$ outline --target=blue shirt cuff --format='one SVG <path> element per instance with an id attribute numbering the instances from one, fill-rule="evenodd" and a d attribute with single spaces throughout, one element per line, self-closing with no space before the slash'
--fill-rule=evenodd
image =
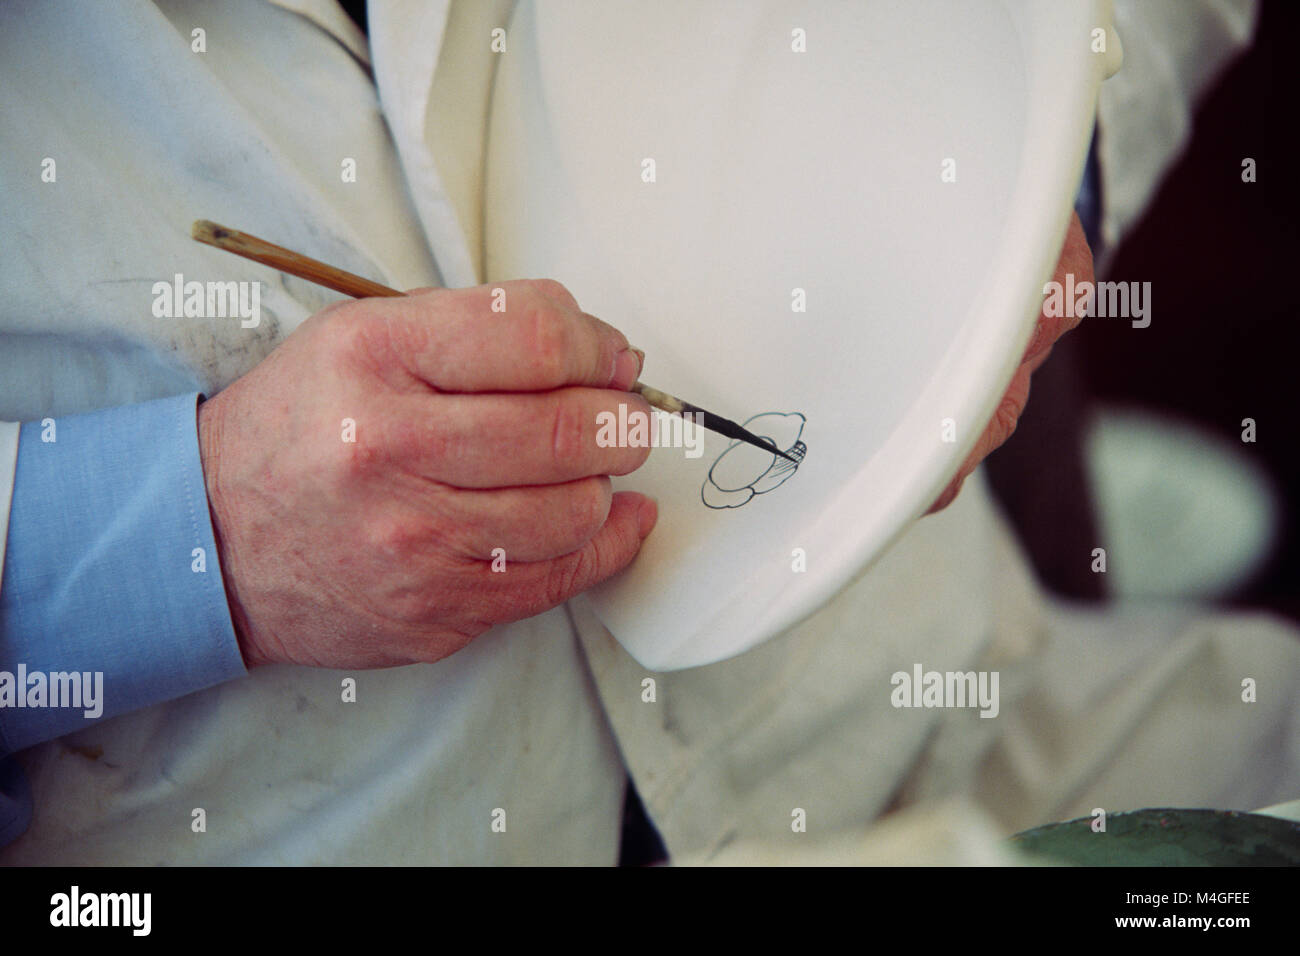
<path id="1" fill-rule="evenodd" d="M 85 728 L 96 721 L 190 693 L 246 673 L 231 621 L 211 523 L 198 446 L 195 392 L 182 396 L 22 425 L 0 598 L 0 755 Z"/>

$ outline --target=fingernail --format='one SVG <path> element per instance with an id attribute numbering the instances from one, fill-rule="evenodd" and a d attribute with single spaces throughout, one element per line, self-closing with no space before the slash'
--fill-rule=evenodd
<path id="1" fill-rule="evenodd" d="M 639 376 L 643 365 L 644 353 L 634 348 L 629 348 L 620 352 L 616 359 L 614 374 L 611 387 L 623 390 L 629 389 Z"/>
<path id="2" fill-rule="evenodd" d="M 638 528 L 640 537 L 644 539 L 654 527 L 657 521 L 657 504 L 655 500 L 650 498 L 645 498 L 640 505 L 638 513 Z"/>

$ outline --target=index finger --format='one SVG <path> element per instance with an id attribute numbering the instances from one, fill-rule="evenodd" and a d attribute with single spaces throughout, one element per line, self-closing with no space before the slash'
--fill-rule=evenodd
<path id="1" fill-rule="evenodd" d="M 437 290 L 382 301 L 396 358 L 414 375 L 441 392 L 522 392 L 545 391 L 567 386 L 583 386 L 628 389 L 640 373 L 641 359 L 620 330 L 580 310 L 571 294 L 560 283 L 549 280 L 515 280 L 459 290 Z"/>

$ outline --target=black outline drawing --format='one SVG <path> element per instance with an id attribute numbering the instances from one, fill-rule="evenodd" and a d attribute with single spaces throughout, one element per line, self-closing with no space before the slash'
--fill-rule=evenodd
<path id="1" fill-rule="evenodd" d="M 734 441 L 714 462 L 701 489 L 701 500 L 705 506 L 715 510 L 722 510 L 741 507 L 757 496 L 769 492 L 782 484 L 798 470 L 798 464 L 744 442 Z M 766 412 L 752 417 L 743 423 L 743 427 L 766 439 L 799 462 L 803 462 L 807 448 L 801 437 L 806 418 L 800 413 Z M 793 422 L 785 423 L 786 419 L 797 420 L 797 428 L 790 439 Z"/>

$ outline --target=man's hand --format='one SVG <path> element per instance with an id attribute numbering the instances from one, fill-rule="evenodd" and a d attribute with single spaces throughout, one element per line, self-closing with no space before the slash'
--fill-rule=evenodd
<path id="1" fill-rule="evenodd" d="M 957 496 L 965 479 L 972 473 L 981 461 L 1009 439 L 1028 400 L 1031 376 L 1046 360 L 1054 343 L 1064 334 L 1078 325 L 1082 318 L 1075 316 L 1047 317 L 1040 311 L 1035 331 L 1023 358 L 995 414 L 955 477 L 928 512 L 933 513 L 947 507 Z M 1066 273 L 1073 273 L 1076 286 L 1083 281 L 1093 282 L 1094 278 L 1092 255 L 1077 214 L 1072 214 L 1063 249 L 1053 277 L 1054 281 L 1064 284 Z"/>
<path id="2" fill-rule="evenodd" d="M 656 521 L 655 502 L 636 493 L 612 494 L 609 477 L 638 469 L 650 449 L 597 447 L 597 414 L 626 403 L 631 411 L 650 414 L 644 399 L 625 391 L 640 373 L 641 361 L 620 332 L 582 311 L 559 283 L 539 279 L 336 304 L 313 316 L 255 369 L 199 408 L 199 436 L 202 462 L 231 613 L 246 663 L 288 662 L 327 667 L 382 667 L 445 658 L 491 627 L 547 610 L 624 568 Z M 493 288 L 505 289 L 505 312 L 493 312 Z"/>

